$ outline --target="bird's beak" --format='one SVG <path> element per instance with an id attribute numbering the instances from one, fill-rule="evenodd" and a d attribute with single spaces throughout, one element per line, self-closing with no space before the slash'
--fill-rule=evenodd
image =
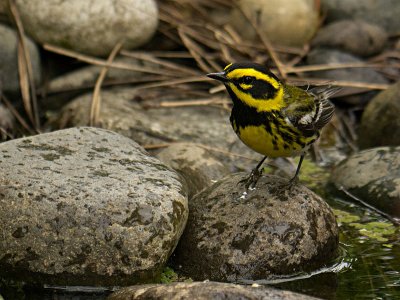
<path id="1" fill-rule="evenodd" d="M 216 73 L 210 73 L 205 76 L 209 76 L 208 77 L 222 82 L 227 82 L 228 80 L 226 76 L 225 77 L 225 72 L 218 72 Z"/>

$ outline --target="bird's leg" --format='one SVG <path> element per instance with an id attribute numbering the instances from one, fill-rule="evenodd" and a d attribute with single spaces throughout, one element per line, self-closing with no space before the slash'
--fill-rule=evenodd
<path id="1" fill-rule="evenodd" d="M 262 175 L 262 171 L 263 169 L 261 167 L 265 160 L 266 160 L 267 156 L 265 156 L 257 165 L 252 171 L 249 176 L 249 177 L 239 182 L 244 182 L 247 190 L 251 187 L 252 188 L 254 188 L 257 182 L 261 176 Z"/>
<path id="2" fill-rule="evenodd" d="M 293 178 L 290 179 L 288 183 L 289 188 L 290 188 L 297 183 L 300 170 L 305 154 L 302 154 L 299 161 L 296 171 L 296 172 Z"/>

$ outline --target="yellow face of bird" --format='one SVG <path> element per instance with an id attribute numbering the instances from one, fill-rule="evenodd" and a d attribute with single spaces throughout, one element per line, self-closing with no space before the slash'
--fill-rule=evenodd
<path id="1" fill-rule="evenodd" d="M 233 101 L 240 101 L 244 104 L 256 108 L 258 112 L 267 111 L 278 110 L 284 106 L 283 94 L 284 90 L 282 84 L 275 75 L 271 73 L 268 69 L 260 65 L 253 63 L 234 63 L 225 67 L 223 72 L 217 73 L 213 73 L 206 75 L 212 78 L 218 80 L 224 83 Z"/>

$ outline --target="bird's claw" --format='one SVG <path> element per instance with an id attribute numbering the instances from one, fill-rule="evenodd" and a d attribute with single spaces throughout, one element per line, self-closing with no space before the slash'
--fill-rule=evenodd
<path id="1" fill-rule="evenodd" d="M 257 169 L 254 169 L 247 178 L 246 178 L 238 182 L 240 183 L 244 183 L 246 190 L 253 189 L 261 176 L 262 176 L 262 168 L 261 170 Z"/>
<path id="2" fill-rule="evenodd" d="M 288 182 L 283 184 L 281 188 L 285 190 L 291 191 L 293 187 L 297 185 L 299 181 L 299 180 L 298 176 L 295 176 L 288 181 Z"/>

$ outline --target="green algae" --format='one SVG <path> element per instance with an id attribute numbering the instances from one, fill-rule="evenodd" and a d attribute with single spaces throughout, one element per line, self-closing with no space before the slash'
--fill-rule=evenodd
<path id="1" fill-rule="evenodd" d="M 349 212 L 338 209 L 333 209 L 333 211 L 336 217 L 337 221 L 339 225 L 344 224 L 352 223 L 360 220 L 360 217 L 356 215 Z"/>
<path id="2" fill-rule="evenodd" d="M 361 235 L 362 235 L 369 238 L 374 239 L 380 242 L 386 242 L 390 240 L 386 237 L 395 233 L 396 229 L 393 224 L 384 222 L 371 222 L 363 224 L 357 223 L 351 223 L 348 225 L 355 227 Z"/>
<path id="3" fill-rule="evenodd" d="M 318 165 L 314 162 L 307 158 L 303 161 L 299 177 L 300 181 L 309 188 L 320 195 L 325 195 L 325 187 L 330 175 L 326 169 Z"/>
<path id="4" fill-rule="evenodd" d="M 396 232 L 396 228 L 393 224 L 386 221 L 382 221 L 378 222 L 377 221 L 365 222 L 356 222 L 361 220 L 360 216 L 338 209 L 333 209 L 335 215 L 340 226 L 341 225 L 346 225 L 357 229 L 359 235 L 365 237 L 376 240 L 380 242 L 385 242 L 390 241 L 388 237 L 392 235 Z"/>
<path id="5" fill-rule="evenodd" d="M 177 282 L 179 278 L 178 274 L 170 267 L 165 267 L 162 273 L 161 274 L 161 278 L 160 282 L 165 284 L 170 283 Z"/>

